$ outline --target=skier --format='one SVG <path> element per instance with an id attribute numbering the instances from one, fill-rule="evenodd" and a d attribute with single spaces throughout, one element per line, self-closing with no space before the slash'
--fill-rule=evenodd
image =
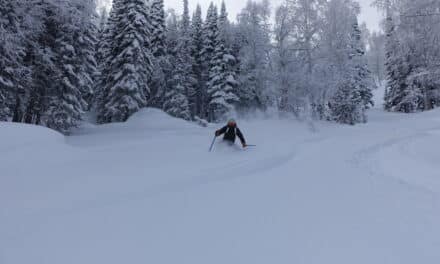
<path id="1" fill-rule="evenodd" d="M 227 124 L 227 125 L 220 129 L 215 132 L 215 136 L 217 137 L 223 134 L 224 134 L 223 140 L 231 145 L 235 143 L 236 136 L 238 136 L 240 140 L 243 147 L 244 148 L 248 147 L 247 146 L 245 139 L 239 128 L 238 129 L 237 124 L 234 119 L 230 119 Z"/>

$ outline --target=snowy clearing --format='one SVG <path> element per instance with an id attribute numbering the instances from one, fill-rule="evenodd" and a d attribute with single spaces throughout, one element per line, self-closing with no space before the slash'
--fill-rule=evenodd
<path id="1" fill-rule="evenodd" d="M 79 264 L 161 263 L 216 264 L 235 263 L 386 264 L 438 264 L 440 260 L 440 159 L 438 152 L 440 132 L 440 111 L 412 115 L 390 114 L 376 109 L 371 111 L 369 124 L 353 127 L 319 123 L 313 133 L 306 124 L 291 120 L 259 120 L 239 121 L 239 125 L 250 144 L 258 144 L 258 148 L 229 148 L 217 142 L 214 152 L 207 153 L 215 127 L 202 128 L 168 116 L 158 110 L 147 109 L 137 114 L 126 123 L 97 126 L 89 125 L 68 138 L 44 128 L 1 122 L 0 203 L 0 264 Z"/>

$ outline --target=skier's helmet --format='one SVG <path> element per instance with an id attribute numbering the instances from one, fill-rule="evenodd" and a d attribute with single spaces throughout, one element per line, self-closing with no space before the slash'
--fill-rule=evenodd
<path id="1" fill-rule="evenodd" d="M 227 124 L 229 125 L 227 126 L 236 126 L 236 122 L 235 119 L 231 118 L 232 119 L 229 119 Z"/>

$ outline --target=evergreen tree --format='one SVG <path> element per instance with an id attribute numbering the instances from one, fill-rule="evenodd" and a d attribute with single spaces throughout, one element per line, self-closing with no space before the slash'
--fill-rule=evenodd
<path id="1" fill-rule="evenodd" d="M 337 91 L 330 102 L 330 107 L 332 119 L 340 123 L 353 125 L 362 122 L 366 122 L 366 110 L 373 106 L 372 96 L 372 89 L 374 82 L 368 69 L 363 44 L 361 38 L 361 34 L 356 17 L 354 17 L 354 21 L 351 32 L 347 52 L 348 57 L 347 64 L 344 68 L 345 72 L 337 87 Z"/>
<path id="2" fill-rule="evenodd" d="M 183 87 L 185 96 L 188 100 L 189 106 L 191 112 L 191 116 L 195 116 L 195 103 L 196 99 L 195 97 L 196 93 L 195 88 L 196 84 L 196 80 L 192 71 L 193 63 L 194 65 L 193 57 L 191 56 L 192 46 L 193 43 L 191 39 L 190 22 L 188 0 L 184 0 L 183 3 L 184 4 L 182 18 L 179 29 L 180 35 L 178 42 L 177 51 L 177 56 L 178 56 L 176 65 L 181 73 L 181 77 L 180 84 Z"/>
<path id="3" fill-rule="evenodd" d="M 60 30 L 63 24 L 58 15 L 64 8 L 61 3 L 52 2 L 41 0 L 36 0 L 33 4 L 35 15 L 34 20 L 40 22 L 40 28 L 35 34 L 34 38 L 27 50 L 26 61 L 31 71 L 31 77 L 29 83 L 29 96 L 26 103 L 24 118 L 24 123 L 45 125 L 43 118 L 49 106 L 49 97 L 56 89 L 56 82 L 55 78 L 59 76 L 59 69 L 56 62 L 57 58 L 57 40 L 60 36 Z"/>
<path id="4" fill-rule="evenodd" d="M 105 101 L 105 88 L 107 83 L 107 79 L 111 74 L 111 67 L 108 66 L 111 64 L 112 57 L 111 55 L 114 43 L 114 40 L 116 32 L 115 28 L 116 22 L 116 10 L 120 9 L 121 1 L 115 1 L 108 17 L 106 20 L 106 23 L 101 33 L 97 42 L 96 52 L 97 70 L 97 74 L 95 82 L 94 97 L 94 106 L 98 111 L 101 106 L 100 104 Z"/>
<path id="5" fill-rule="evenodd" d="M 7 118 L 12 116 L 12 111 L 15 107 L 11 100 L 15 103 L 15 97 L 18 96 L 23 88 L 20 81 L 22 77 L 21 71 L 24 66 L 22 61 L 23 51 L 23 44 L 21 33 L 18 9 L 18 2 L 12 1 L 1 1 L 0 4 L 0 121 L 5 121 Z M 18 101 L 21 98 L 17 97 Z"/>
<path id="6" fill-rule="evenodd" d="M 148 9 L 145 1 L 141 0 L 115 0 L 114 10 L 109 21 L 115 25 L 109 25 L 110 35 L 114 36 L 113 42 L 110 54 L 104 69 L 104 77 L 106 81 L 99 106 L 98 120 L 100 123 L 121 122 L 125 121 L 134 113 L 146 105 L 149 89 L 148 83 L 152 70 L 152 57 L 150 49 L 149 32 L 150 25 L 149 24 Z"/>
<path id="7" fill-rule="evenodd" d="M 191 39 L 192 43 L 191 47 L 192 65 L 192 71 L 195 79 L 194 98 L 194 102 L 195 114 L 199 117 L 204 117 L 205 109 L 205 105 L 204 103 L 206 96 L 205 86 L 203 78 L 203 62 L 202 58 L 203 38 L 203 25 L 201 9 L 200 5 L 197 5 L 196 11 L 193 15 L 191 29 Z"/>
<path id="8" fill-rule="evenodd" d="M 166 112 L 173 116 L 187 120 L 191 120 L 191 115 L 189 103 L 186 94 L 186 80 L 187 68 L 188 62 L 184 60 L 186 58 L 182 52 L 184 52 L 183 47 L 183 43 L 181 39 L 181 29 L 179 26 L 176 16 L 172 13 L 168 26 L 168 34 L 167 41 L 168 45 L 170 67 L 167 70 L 167 91 L 165 95 L 165 100 L 163 108 Z"/>
<path id="9" fill-rule="evenodd" d="M 73 30 L 74 38 L 74 46 L 77 50 L 76 60 L 77 66 L 77 70 L 80 76 L 80 81 L 79 86 L 82 98 L 87 102 L 86 110 L 90 110 L 91 105 L 92 106 L 95 94 L 95 85 L 98 72 L 96 55 L 96 48 L 98 41 L 99 29 L 96 25 L 96 8 L 94 0 L 84 0 L 74 8 L 73 15 L 77 18 L 74 22 L 78 26 Z M 105 19 L 107 19 L 105 13 L 104 15 Z"/>
<path id="10" fill-rule="evenodd" d="M 165 20 L 165 16 L 164 5 L 163 0 L 152 0 L 150 9 L 151 25 L 152 30 L 151 33 L 151 45 L 152 53 L 156 58 L 164 56 L 166 53 L 166 38 L 165 33 L 166 29 Z"/>
<path id="11" fill-rule="evenodd" d="M 88 105 L 87 100 L 91 100 L 93 95 L 93 89 L 94 77 L 96 70 L 96 66 L 94 50 L 96 44 L 95 37 L 97 30 L 94 22 L 95 14 L 95 6 L 93 1 L 85 0 L 73 2 L 68 2 L 61 6 L 62 16 L 57 17 L 57 29 L 55 32 L 55 39 L 53 51 L 54 58 L 55 74 L 53 77 L 53 85 L 46 95 L 47 101 L 47 105 L 44 114 L 44 124 L 49 127 L 59 131 L 63 133 L 68 134 L 71 128 L 77 126 L 82 119 L 83 114 Z"/>
<path id="12" fill-rule="evenodd" d="M 182 24 L 181 28 L 184 35 L 189 33 L 190 24 L 189 9 L 188 0 L 183 0 L 183 9 L 182 20 Z"/>
<path id="13" fill-rule="evenodd" d="M 361 101 L 362 121 L 366 122 L 367 120 L 365 111 L 369 109 L 374 106 L 372 90 L 375 85 L 374 81 L 368 68 L 368 64 L 365 55 L 365 48 L 361 38 L 361 31 L 358 24 L 357 18 L 354 18 L 353 29 L 350 40 L 351 41 L 350 50 L 350 62 L 352 70 L 353 77 L 353 81 L 355 86 L 354 89 L 358 90 Z"/>
<path id="14" fill-rule="evenodd" d="M 414 111 L 413 103 L 419 100 L 416 98 L 408 98 L 408 96 L 417 96 L 420 94 L 408 91 L 409 87 L 406 81 L 408 75 L 410 74 L 411 70 L 406 60 L 407 58 L 402 51 L 402 46 L 400 43 L 396 34 L 396 30 L 393 19 L 389 14 L 386 21 L 386 75 L 387 73 L 386 80 L 387 81 L 385 95 L 385 109 L 389 111 L 411 112 Z M 411 102 L 408 106 L 407 102 Z"/>
<path id="15" fill-rule="evenodd" d="M 230 23 L 228 18 L 228 14 L 225 2 L 223 0 L 221 6 L 218 22 L 219 34 L 224 43 L 227 50 L 231 50 L 232 40 L 231 42 L 230 29 Z"/>
<path id="16" fill-rule="evenodd" d="M 211 59 L 209 73 L 209 80 L 207 84 L 209 99 L 209 121 L 218 121 L 225 116 L 225 114 L 231 111 L 234 103 L 238 102 L 238 98 L 234 93 L 235 88 L 237 85 L 234 69 L 235 59 L 230 53 L 230 49 L 226 48 L 226 35 L 228 23 L 226 9 L 223 2 L 222 11 L 218 21 L 218 32 L 213 33 L 217 36 L 215 43 L 215 50 L 213 58 Z"/>
<path id="17" fill-rule="evenodd" d="M 344 80 L 342 80 L 338 87 L 338 89 L 329 104 L 330 104 L 331 115 L 333 120 L 339 123 L 353 125 L 362 121 L 363 118 L 362 113 L 362 99 L 359 90 L 355 89 L 355 84 L 352 79 L 352 76 L 347 75 Z"/>
<path id="18" fill-rule="evenodd" d="M 98 38 L 100 38 L 100 36 L 105 29 L 106 24 L 108 19 L 108 13 L 106 8 L 104 7 L 103 7 L 100 12 L 99 16 L 98 33 Z"/>
<path id="19" fill-rule="evenodd" d="M 202 88 L 203 92 L 202 97 L 203 97 L 202 108 L 205 111 L 201 113 L 201 118 L 208 118 L 209 109 L 208 108 L 210 99 L 207 93 L 207 85 L 210 80 L 210 74 L 211 64 L 214 57 L 215 53 L 216 44 L 219 32 L 218 31 L 218 12 L 216 7 L 211 1 L 211 3 L 207 12 L 207 16 L 205 22 L 203 26 L 203 44 L 201 52 L 202 70 L 203 68 L 202 75 L 203 84 L 204 88 Z"/>
<path id="20" fill-rule="evenodd" d="M 48 91 L 48 106 L 44 116 L 46 125 L 50 128 L 54 129 L 66 134 L 68 133 L 71 127 L 75 127 L 81 119 L 87 104 L 82 98 L 81 90 L 79 89 L 81 81 L 81 78 L 76 70 L 77 66 L 77 51 L 72 45 L 74 41 L 72 37 L 73 35 L 69 26 L 66 22 L 62 27 L 59 33 L 59 38 L 56 39 L 56 53 L 55 58 L 57 69 L 55 80 L 55 83 L 52 89 Z"/>
<path id="21" fill-rule="evenodd" d="M 166 34 L 165 13 L 163 0 L 152 0 L 150 9 L 151 25 L 151 48 L 153 56 L 153 70 L 152 77 L 150 81 L 151 97 L 149 104 L 151 106 L 158 107 L 162 107 L 165 99 L 166 87 L 166 69 L 171 67 L 169 64 L 166 43 Z"/>

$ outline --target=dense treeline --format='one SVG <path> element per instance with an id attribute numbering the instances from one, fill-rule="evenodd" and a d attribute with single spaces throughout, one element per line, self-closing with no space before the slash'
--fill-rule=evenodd
<path id="1" fill-rule="evenodd" d="M 280 111 L 351 124 L 367 122 L 366 110 L 372 106 L 372 91 L 376 84 L 368 67 L 374 66 L 375 75 L 381 80 L 383 69 L 373 62 L 381 60 L 379 55 L 366 56 L 366 48 L 378 43 L 379 37 L 366 39 L 357 18 L 360 12 L 359 4 L 353 0 L 287 0 L 272 13 L 269 1 L 248 1 L 246 6 L 239 14 L 235 22 L 230 22 L 225 4 L 218 6 L 211 4 L 204 17 L 199 5 L 191 15 L 187 0 L 182 0 L 183 14 L 176 14 L 173 10 L 165 11 L 163 0 L 114 0 L 111 11 L 97 13 L 95 0 L 18 0 L 14 1 L 0 1 L 0 120 L 44 125 L 67 134 L 84 119 L 86 113 L 93 113 L 98 123 L 122 122 L 143 107 L 159 107 L 174 116 L 188 120 L 220 121 L 233 111 L 242 112 L 275 108 Z M 420 83 L 420 79 L 405 76 L 406 80 Z M 388 35 L 395 35 L 396 27 L 389 27 Z M 387 59 L 398 59 L 388 51 Z"/>
<path id="2" fill-rule="evenodd" d="M 385 28 L 386 38 L 385 42 L 386 78 L 385 109 L 389 111 L 403 112 L 408 113 L 427 110 L 440 106 L 440 47 L 439 43 L 440 37 L 440 2 L 431 0 L 402 0 L 398 1 L 386 0 L 377 1 L 378 6 L 382 8 L 386 13 Z"/>

